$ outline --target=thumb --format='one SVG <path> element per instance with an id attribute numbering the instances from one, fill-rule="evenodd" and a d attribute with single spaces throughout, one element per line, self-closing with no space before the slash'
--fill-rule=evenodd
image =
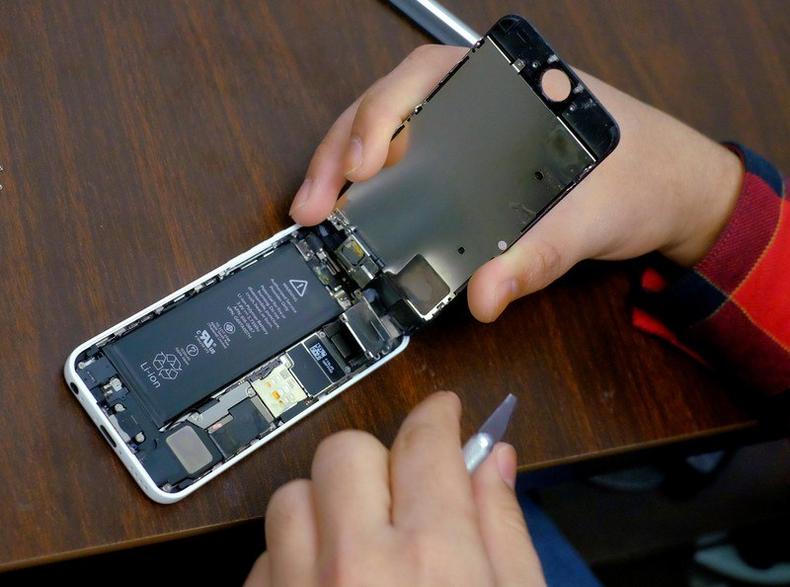
<path id="1" fill-rule="evenodd" d="M 516 469 L 516 453 L 513 447 L 504 443 L 498 443 L 489 457 L 481 464 L 472 477 L 472 484 L 475 502 L 477 506 L 482 538 L 499 586 L 522 585 L 545 585 L 540 563 L 529 535 L 524 518 L 513 488 L 515 483 Z"/>
<path id="2" fill-rule="evenodd" d="M 492 322 L 502 313 L 509 303 L 518 298 L 542 289 L 560 277 L 579 261 L 587 256 L 583 251 L 579 237 L 568 223 L 552 212 L 504 253 L 488 262 L 475 272 L 468 285 L 468 303 L 473 316 L 483 322 Z"/>

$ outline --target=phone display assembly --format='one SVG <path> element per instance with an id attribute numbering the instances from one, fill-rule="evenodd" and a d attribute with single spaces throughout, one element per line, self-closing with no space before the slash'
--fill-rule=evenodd
<path id="1" fill-rule="evenodd" d="M 392 139 L 397 161 L 370 180 L 349 185 L 329 219 L 316 227 L 293 226 L 79 346 L 66 361 L 65 376 L 76 397 L 147 495 L 161 504 L 183 498 L 403 350 L 411 335 L 463 289 L 474 270 L 506 249 L 613 150 L 620 136 L 612 118 L 531 26 L 518 16 L 502 18 L 414 111 Z M 549 69 L 561 69 L 572 83 L 569 96 L 554 102 L 541 93 L 541 76 Z"/>

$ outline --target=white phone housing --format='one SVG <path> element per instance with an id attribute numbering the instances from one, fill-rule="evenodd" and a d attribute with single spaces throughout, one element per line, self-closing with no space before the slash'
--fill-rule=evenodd
<path id="1" fill-rule="evenodd" d="M 167 492 L 158 487 L 136 456 L 124 441 L 77 372 L 76 367 L 77 357 L 92 346 L 100 342 L 162 306 L 188 293 L 202 283 L 224 272 L 234 269 L 266 250 L 273 247 L 301 226 L 293 225 L 250 249 L 176 291 L 145 308 L 80 345 L 71 352 L 64 366 L 64 376 L 82 406 L 146 495 L 158 503 L 167 504 L 177 502 L 192 493 L 241 460 L 301 420 L 349 387 L 403 351 L 409 343 L 409 336 L 403 336 L 403 340 L 396 348 L 337 388 L 317 398 L 316 402 L 299 414 L 228 460 L 218 465 L 194 483 L 179 491 Z"/>

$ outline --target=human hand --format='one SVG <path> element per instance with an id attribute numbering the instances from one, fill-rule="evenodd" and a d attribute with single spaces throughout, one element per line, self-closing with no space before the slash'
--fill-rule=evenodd
<path id="1" fill-rule="evenodd" d="M 635 257 L 656 250 L 682 265 L 691 266 L 703 257 L 725 225 L 737 199 L 742 173 L 740 161 L 732 152 L 671 117 L 582 72 L 576 73 L 613 116 L 621 129 L 621 142 L 611 155 L 505 253 L 492 260 L 475 272 L 468 285 L 468 302 L 472 314 L 481 321 L 494 321 L 511 301 L 549 285 L 584 258 L 615 260 Z M 360 181 L 374 176 L 386 163 L 392 134 L 411 111 L 466 52 L 465 48 L 428 45 L 418 48 L 389 74 L 375 83 L 338 118 L 314 154 L 305 181 L 294 199 L 290 214 L 299 224 L 310 225 L 320 222 L 331 212 L 345 180 Z"/>
<path id="2" fill-rule="evenodd" d="M 478 586 L 545 585 L 539 563 L 530 539 L 513 489 L 516 473 L 516 455 L 512 446 L 500 443 L 471 477 L 465 469 L 459 437 L 460 402 L 453 392 L 439 392 L 428 397 L 408 415 L 389 451 L 371 434 L 350 430 L 331 435 L 318 446 L 312 466 L 311 480 L 295 480 L 283 486 L 271 497 L 266 514 L 267 551 L 258 559 L 247 580 L 246 587 L 278 586 L 339 586 L 362 585 L 418 587 L 422 585 L 471 585 Z"/>

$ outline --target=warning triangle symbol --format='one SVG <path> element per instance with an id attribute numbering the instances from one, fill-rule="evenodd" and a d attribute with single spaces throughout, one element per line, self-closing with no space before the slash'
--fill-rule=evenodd
<path id="1" fill-rule="evenodd" d="M 288 281 L 298 296 L 303 297 L 305 293 L 308 283 L 306 280 L 292 279 Z"/>

